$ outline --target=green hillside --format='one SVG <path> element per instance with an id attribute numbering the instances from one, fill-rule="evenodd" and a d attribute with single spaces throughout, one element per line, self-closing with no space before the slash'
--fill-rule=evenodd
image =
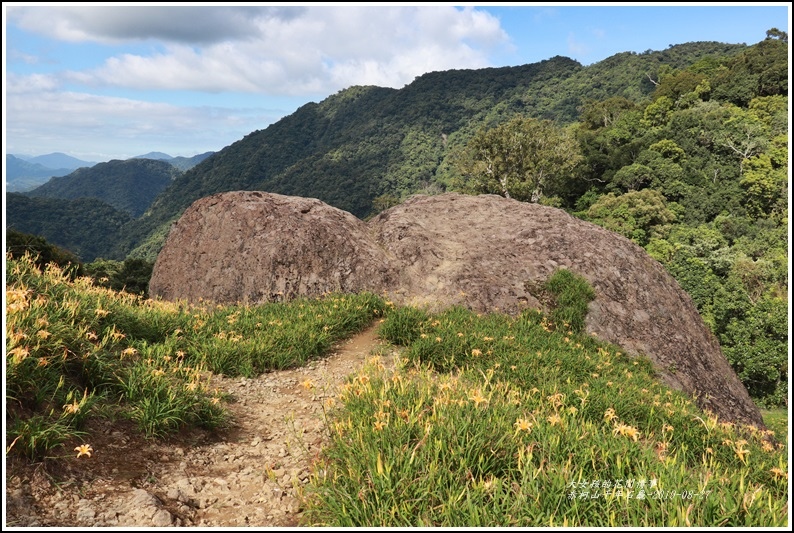
<path id="1" fill-rule="evenodd" d="M 171 165 L 184 172 L 195 166 L 205 159 L 214 154 L 214 152 L 210 151 L 190 157 L 177 156 L 167 160 Z"/>
<path id="2" fill-rule="evenodd" d="M 148 159 L 131 159 L 127 160 L 115 160 L 76 170 L 66 176 L 55 178 L 27 193 L 30 197 L 41 197 L 71 200 L 79 198 L 96 198 L 120 210 L 127 212 L 134 218 L 143 214 L 157 196 L 179 175 L 180 171 L 167 162 Z"/>
<path id="3" fill-rule="evenodd" d="M 256 131 L 224 149 L 179 177 L 154 203 L 150 214 L 126 227 L 116 255 L 122 258 L 148 239 L 161 226 L 169 223 L 197 198 L 228 190 L 257 190 L 316 198 L 363 218 L 373 212 L 373 200 L 384 195 L 400 198 L 424 189 L 446 189 L 455 176 L 449 160 L 481 126 L 497 124 L 517 114 L 553 119 L 562 125 L 577 121 L 580 106 L 587 101 L 619 95 L 639 101 L 650 96 L 655 87 L 647 75 L 657 76 L 662 65 L 673 71 L 709 57 L 726 59 L 743 51 L 747 46 L 702 42 L 679 45 L 664 51 L 641 54 L 623 53 L 587 67 L 563 56 L 524 66 L 427 73 L 400 90 L 371 87 L 352 87 L 331 96 L 319 104 L 309 103 L 266 129 Z"/>
<path id="4" fill-rule="evenodd" d="M 7 193 L 5 206 L 7 230 L 13 230 L 43 237 L 48 241 L 75 254 L 83 261 L 92 261 L 98 257 L 107 257 L 110 250 L 122 226 L 132 219 L 129 214 L 95 198 L 82 198 L 71 200 L 30 197 L 16 193 Z"/>

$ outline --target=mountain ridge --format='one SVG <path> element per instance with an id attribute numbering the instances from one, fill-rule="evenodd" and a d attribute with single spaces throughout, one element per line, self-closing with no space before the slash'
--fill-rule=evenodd
<path id="1" fill-rule="evenodd" d="M 494 125 L 517 112 L 540 118 L 556 117 L 563 125 L 573 122 L 583 101 L 605 94 L 641 99 L 649 96 L 655 88 L 645 72 L 655 75 L 663 64 L 680 69 L 703 57 L 715 54 L 738 54 L 748 46 L 709 42 L 681 44 L 663 51 L 640 54 L 624 52 L 587 67 L 563 56 L 521 66 L 425 73 L 401 89 L 354 86 L 331 95 L 319 103 L 310 102 L 265 129 L 253 131 L 179 177 L 172 186 L 155 200 L 149 214 L 126 227 L 114 253 L 124 257 L 156 233 L 164 234 L 158 227 L 173 221 L 192 202 L 204 196 L 230 190 L 263 190 L 287 195 L 313 197 L 363 218 L 372 212 L 373 199 L 384 194 L 403 195 L 436 186 L 445 189 L 453 178 L 449 156 L 482 126 Z M 583 93 L 570 92 L 582 87 Z"/>

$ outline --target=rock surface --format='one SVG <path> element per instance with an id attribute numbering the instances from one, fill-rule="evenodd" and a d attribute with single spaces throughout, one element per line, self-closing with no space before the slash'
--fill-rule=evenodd
<path id="1" fill-rule="evenodd" d="M 543 308 L 533 289 L 561 267 L 585 277 L 597 292 L 586 319 L 587 332 L 623 347 L 629 353 L 649 356 L 664 382 L 697 398 L 698 404 L 724 419 L 764 426 L 760 413 L 722 353 L 717 342 L 700 317 L 692 301 L 663 267 L 628 239 L 571 216 L 561 210 L 488 195 L 474 197 L 452 193 L 435 196 L 416 196 L 366 222 L 316 200 L 258 192 L 221 193 L 195 202 L 172 229 L 154 267 L 149 293 L 166 299 L 211 300 L 223 303 L 271 301 L 338 290 L 384 292 L 398 303 L 440 308 L 458 303 L 477 311 L 514 313 L 528 307 Z"/>
<path id="2" fill-rule="evenodd" d="M 300 296 L 318 296 L 326 292 L 358 292 L 373 284 L 379 286 L 390 284 L 392 273 L 385 255 L 367 235 L 362 222 L 351 214 L 317 200 L 257 192 L 230 192 L 213 195 L 196 201 L 174 225 L 158 258 L 150 284 L 150 292 L 165 299 L 208 300 L 219 302 L 251 302 L 279 301 Z"/>

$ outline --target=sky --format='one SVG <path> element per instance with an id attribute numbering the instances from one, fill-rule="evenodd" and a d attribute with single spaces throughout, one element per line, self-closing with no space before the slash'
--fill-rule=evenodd
<path id="1" fill-rule="evenodd" d="M 203 4 L 61 4 L 4 2 L 3 7 L 3 152 L 31 157 L 59 151 L 89 162 L 124 159 L 154 151 L 185 157 L 222 148 L 287 116 L 308 102 L 318 102 L 352 85 L 374 85 L 400 89 L 425 72 L 523 65 L 562 55 L 588 65 L 622 52 L 666 49 L 669 45 L 697 41 L 755 44 L 765 38 L 767 30 L 774 27 L 790 34 L 791 14 L 789 3 L 722 3 L 636 4 L 506 3 L 497 5 L 380 3 L 376 4 L 265 3 Z"/>

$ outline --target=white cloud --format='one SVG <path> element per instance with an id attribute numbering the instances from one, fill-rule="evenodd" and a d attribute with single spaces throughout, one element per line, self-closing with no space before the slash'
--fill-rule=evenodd
<path id="1" fill-rule="evenodd" d="M 253 92 L 271 94 L 331 93 L 355 84 L 371 84 L 399 88 L 424 72 L 457 68 L 481 68 L 489 65 L 488 54 L 498 46 L 507 44 L 508 38 L 495 17 L 470 7 L 460 9 L 449 6 L 411 7 L 338 7 L 293 8 L 204 8 L 89 8 L 48 8 L 46 15 L 39 7 L 12 11 L 19 26 L 63 39 L 109 41 L 155 38 L 165 40 L 164 50 L 147 55 L 121 54 L 92 69 L 64 74 L 68 80 L 88 85 L 151 89 Z M 46 25 L 44 19 L 55 22 Z"/>
<path id="2" fill-rule="evenodd" d="M 477 8 L 445 6 L 314 6 L 308 7 L 61 7 L 45 6 L 7 7 L 7 23 L 61 42 L 89 43 L 91 55 L 81 57 L 84 67 L 70 66 L 68 56 L 57 58 L 62 70 L 37 74 L 6 72 L 6 137 L 8 153 L 46 153 L 59 150 L 90 161 L 134 155 L 155 150 L 183 156 L 218 149 L 276 121 L 291 110 L 232 108 L 235 104 L 222 103 L 214 107 L 199 107 L 189 103 L 196 92 L 224 94 L 227 101 L 246 92 L 251 103 L 272 95 L 290 101 L 321 98 L 353 85 L 375 85 L 399 88 L 428 71 L 487 67 L 490 53 L 511 45 L 497 18 Z M 186 97 L 184 105 L 144 102 L 158 91 L 173 91 Z M 90 94 L 119 92 L 130 98 Z M 35 61 L 34 56 L 18 57 L 17 63 Z M 134 53 L 123 47 L 131 43 Z"/>
<path id="3" fill-rule="evenodd" d="M 12 96 L 19 94 L 27 94 L 36 93 L 42 91 L 52 91 L 57 89 L 62 85 L 57 76 L 49 74 L 39 74 L 21 75 L 9 73 L 4 77 L 6 94 Z"/>
<path id="4" fill-rule="evenodd" d="M 304 9 L 299 7 L 215 6 L 105 6 L 27 6 L 9 7 L 8 12 L 9 18 L 24 29 L 65 41 L 78 42 L 90 41 L 109 44 L 152 39 L 189 43 L 208 43 L 228 39 L 245 39 L 258 33 L 257 21 L 272 18 L 288 20 Z"/>
<path id="5" fill-rule="evenodd" d="M 192 155 L 211 150 L 215 151 L 241 138 L 244 134 L 260 128 L 281 117 L 283 112 L 258 109 L 221 109 L 212 107 L 182 106 L 75 92 L 50 90 L 56 86 L 48 83 L 31 83 L 27 77 L 16 77 L 8 86 L 14 97 L 6 99 L 7 139 L 7 153 L 29 153 L 36 154 L 60 151 L 90 160 L 100 160 L 129 157 L 154 150 L 167 152 L 173 155 Z M 142 150 L 141 146 L 151 147 Z"/>
<path id="6" fill-rule="evenodd" d="M 7 50 L 7 57 L 9 61 L 15 61 L 23 63 L 30 65 L 35 65 L 41 63 L 42 59 L 38 56 L 30 54 L 25 53 L 16 49 L 11 48 Z"/>

